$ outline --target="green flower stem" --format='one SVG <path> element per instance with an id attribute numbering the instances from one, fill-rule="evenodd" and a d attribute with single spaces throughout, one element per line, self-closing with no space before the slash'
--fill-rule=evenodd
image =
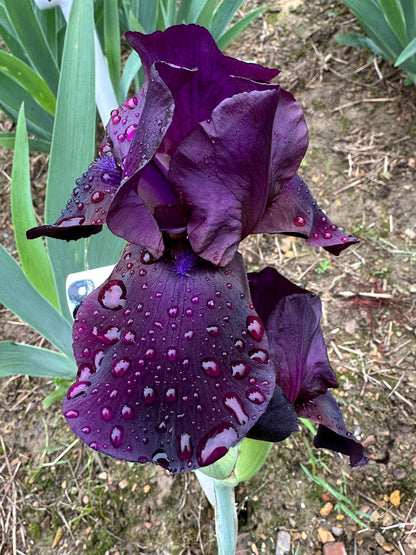
<path id="1" fill-rule="evenodd" d="M 235 555 L 238 529 L 237 515 L 235 503 L 235 497 L 234 486 L 239 480 L 217 480 L 208 476 L 200 471 L 196 470 L 195 473 L 206 496 L 214 509 L 215 515 L 215 523 L 218 551 L 218 555 Z"/>
<path id="2" fill-rule="evenodd" d="M 99 40 L 96 32 L 94 32 L 95 48 L 95 78 L 96 104 L 102 121 L 105 126 L 112 110 L 118 106 L 116 96 L 112 85 L 106 60 L 103 54 Z M 60 7 L 67 22 L 68 21 L 70 12 L 72 5 L 72 0 L 34 0 L 39 9 L 46 9 L 58 6 Z"/>

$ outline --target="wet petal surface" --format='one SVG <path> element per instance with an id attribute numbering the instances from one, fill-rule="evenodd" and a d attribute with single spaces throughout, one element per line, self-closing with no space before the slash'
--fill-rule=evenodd
<path id="1" fill-rule="evenodd" d="M 94 161 L 80 179 L 78 179 L 72 195 L 60 217 L 53 225 L 46 225 L 31 229 L 27 233 L 28 238 L 32 239 L 43 235 L 66 240 L 76 239 L 89 236 L 100 231 L 107 218 L 109 207 L 120 184 L 122 171 L 111 156 L 104 156 Z"/>
<path id="2" fill-rule="evenodd" d="M 264 411 L 275 389 L 275 373 L 268 357 L 268 346 L 262 323 L 252 307 L 241 257 L 237 255 L 228 267 L 219 269 L 197 258 L 186 250 L 175 252 L 172 258 L 154 262 L 149 254 L 135 245 L 126 249 L 121 260 L 107 282 L 89 296 L 79 309 L 74 327 L 74 350 L 79 368 L 77 380 L 68 392 L 64 405 L 64 412 L 73 430 L 90 446 L 116 458 L 141 462 L 152 461 L 176 473 L 212 463 L 245 436 Z"/>
<path id="3" fill-rule="evenodd" d="M 282 187 L 278 188 L 274 196 L 271 200 L 263 217 L 254 230 L 257 233 L 282 233 L 304 237 L 309 245 L 322 247 L 333 254 L 337 255 L 350 245 L 358 242 L 357 238 L 345 234 L 335 225 L 331 222 L 317 204 L 304 181 L 297 175 Z"/>
<path id="4" fill-rule="evenodd" d="M 334 451 L 342 453 L 349 456 L 351 466 L 361 466 L 367 463 L 368 459 L 364 455 L 364 449 L 360 442 L 347 430 L 339 407 L 333 396 L 328 391 L 327 393 L 305 403 L 300 403 L 296 405 L 296 411 L 299 417 L 305 418 L 319 423 L 318 433 L 315 437 L 314 442 L 315 447 L 320 448 L 328 448 Z"/>

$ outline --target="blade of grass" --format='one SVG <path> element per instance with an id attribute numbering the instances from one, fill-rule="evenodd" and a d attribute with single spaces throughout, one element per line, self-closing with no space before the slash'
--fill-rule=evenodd
<path id="1" fill-rule="evenodd" d="M 43 30 L 36 17 L 33 5 L 29 0 L 4 0 L 8 15 L 18 37 L 20 42 L 24 48 L 27 56 L 33 66 L 45 80 L 55 95 L 57 91 L 59 78 L 59 72 L 56 60 L 53 55 L 52 50 L 46 40 Z"/>
<path id="2" fill-rule="evenodd" d="M 34 377 L 70 379 L 76 377 L 77 367 L 74 358 L 53 351 L 24 344 L 20 344 L 10 341 L 2 341 L 0 344 L 0 377 L 15 375 L 28 375 Z"/>
<path id="3" fill-rule="evenodd" d="M 95 114 L 94 41 L 94 25 L 92 3 L 79 0 L 74 0 L 67 27 L 57 101 L 57 105 L 51 150 L 51 155 L 45 204 L 45 222 L 52 222 L 56 220 L 66 199 L 70 197 L 75 181 L 86 169 L 93 158 L 95 143 Z M 85 269 L 85 239 L 67 243 L 47 238 L 47 248 L 55 275 L 61 306 L 66 317 L 72 319 L 66 304 L 65 280 L 68 274 Z"/>
<path id="4" fill-rule="evenodd" d="M 118 4 L 117 0 L 107 0 L 104 4 L 104 37 L 105 51 L 108 63 L 110 77 L 119 105 L 122 102 L 120 94 L 120 60 L 121 56 L 120 43 L 120 29 Z"/>
<path id="5" fill-rule="evenodd" d="M 48 153 L 50 150 L 50 142 L 42 139 L 29 139 L 29 150 L 32 151 Z M 0 145 L 6 148 L 13 150 L 15 143 L 15 133 L 9 132 L 4 133 L 0 133 Z"/>
<path id="6" fill-rule="evenodd" d="M 53 125 L 53 117 L 40 107 L 38 103 L 34 101 L 30 94 L 18 83 L 6 74 L 2 74 L 0 81 L 0 106 L 11 118 L 17 121 L 18 113 L 22 102 L 25 102 L 26 119 L 29 132 L 47 140 L 51 140 Z"/>
<path id="7" fill-rule="evenodd" d="M 131 84 L 133 79 L 138 73 L 141 68 L 141 61 L 136 51 L 132 51 L 129 56 L 126 62 L 122 75 L 120 84 L 121 90 L 121 98 L 123 103 L 126 100 L 129 90 Z"/>
<path id="8" fill-rule="evenodd" d="M 11 194 L 11 209 L 15 240 L 22 268 L 31 283 L 55 308 L 60 309 L 53 273 L 50 261 L 41 238 L 30 241 L 26 238 L 26 230 L 37 225 L 32 203 L 30 183 L 30 166 L 28 141 L 25 122 L 24 105 L 22 104 L 18 118 L 14 158 L 13 160 Z"/>
<path id="9" fill-rule="evenodd" d="M 397 67 L 407 60 L 416 53 L 416 36 L 407 46 L 401 53 L 397 59 L 396 60 L 394 65 Z"/>
<path id="10" fill-rule="evenodd" d="M 217 42 L 219 49 L 223 50 L 245 29 L 248 25 L 262 13 L 266 10 L 266 6 L 255 9 L 251 12 L 247 14 L 226 31 L 218 38 Z"/>
<path id="11" fill-rule="evenodd" d="M 72 336 L 71 325 L 63 317 L 32 285 L 26 277 L 22 269 L 4 247 L 0 244 L 0 266 L 2 270 L 2 275 L 8 278 L 0 280 L 0 302 L 64 353 L 68 356 L 72 356 Z"/>
<path id="12" fill-rule="evenodd" d="M 0 35 L 4 43 L 13 55 L 25 62 L 28 62 L 24 49 L 21 44 L 10 21 L 9 17 L 5 8 L 1 2 L 0 7 Z"/>
<path id="13" fill-rule="evenodd" d="M 210 29 L 211 33 L 216 41 L 221 35 L 222 35 L 228 26 L 236 12 L 241 6 L 244 0 L 223 0 L 217 7 L 214 12 Z"/>
<path id="14" fill-rule="evenodd" d="M 43 79 L 26 64 L 12 55 L 4 51 L 0 50 L 0 72 L 4 73 L 21 85 L 44 110 L 54 116 L 56 104 L 56 100 L 52 92 Z"/>
<path id="15" fill-rule="evenodd" d="M 211 22 L 213 17 L 214 10 L 216 6 L 217 0 L 206 0 L 205 4 L 198 17 L 196 23 L 209 29 L 210 29 Z"/>
<path id="16" fill-rule="evenodd" d="M 381 6 L 384 14 L 384 16 L 390 27 L 402 45 L 402 47 L 406 47 L 407 43 L 408 43 L 406 25 L 404 18 L 404 14 L 399 0 L 379 0 Z"/>

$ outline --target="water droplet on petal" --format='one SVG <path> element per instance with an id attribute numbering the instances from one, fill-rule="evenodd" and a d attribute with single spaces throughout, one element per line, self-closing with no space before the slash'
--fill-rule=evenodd
<path id="1" fill-rule="evenodd" d="M 71 410 L 67 410 L 64 414 L 65 417 L 70 419 L 75 418 L 79 416 L 79 411 L 70 409 Z"/>
<path id="2" fill-rule="evenodd" d="M 133 330 L 128 330 L 124 332 L 122 338 L 122 342 L 125 344 L 135 344 L 136 334 Z"/>
<path id="3" fill-rule="evenodd" d="M 297 226 L 301 227 L 305 226 L 306 222 L 305 218 L 304 218 L 301 216 L 296 216 L 294 219 L 294 224 Z"/>
<path id="4" fill-rule="evenodd" d="M 218 425 L 209 432 L 200 442 L 198 448 L 197 459 L 200 466 L 205 466 L 213 463 L 221 457 L 225 455 L 229 447 L 237 442 L 238 438 L 238 434 L 236 428 L 231 424 L 225 422 Z"/>
<path id="5" fill-rule="evenodd" d="M 188 459 L 192 456 L 193 452 L 193 450 L 191 440 L 191 436 L 187 433 L 182 433 L 179 437 L 178 439 L 179 443 L 179 448 L 178 455 L 179 459 L 183 460 Z"/>
<path id="6" fill-rule="evenodd" d="M 98 300 L 103 307 L 107 309 L 114 310 L 118 310 L 124 307 L 126 300 L 126 288 L 124 284 L 121 280 L 109 280 L 101 289 L 98 295 Z"/>
<path id="7" fill-rule="evenodd" d="M 137 129 L 137 124 L 130 124 L 126 129 L 125 135 L 126 135 L 127 140 L 131 141 L 133 138 L 135 133 L 136 127 Z"/>
<path id="8" fill-rule="evenodd" d="M 170 402 L 174 402 L 176 400 L 177 396 L 177 392 L 175 388 L 171 387 L 167 389 L 165 393 L 165 397 L 166 401 Z"/>
<path id="9" fill-rule="evenodd" d="M 84 426 L 86 427 L 81 428 L 81 432 L 85 434 L 89 434 L 91 432 L 91 428 L 88 426 Z"/>
<path id="10" fill-rule="evenodd" d="M 264 333 L 264 328 L 262 323 L 260 319 L 256 316 L 251 315 L 247 317 L 246 324 L 247 329 L 251 337 L 257 341 L 261 341 L 262 338 Z"/>
<path id="11" fill-rule="evenodd" d="M 208 376 L 213 377 L 217 377 L 220 373 L 220 367 L 218 363 L 215 359 L 207 357 L 201 361 L 201 366 L 204 371 Z"/>
<path id="12" fill-rule="evenodd" d="M 123 377 L 128 371 L 131 365 L 131 361 L 127 358 L 122 358 L 115 361 L 112 366 L 111 373 L 116 377 Z"/>
<path id="13" fill-rule="evenodd" d="M 229 393 L 224 396 L 223 401 L 224 406 L 232 412 L 237 419 L 240 425 L 244 425 L 248 423 L 249 419 L 248 415 L 244 409 L 240 399 L 235 393 Z"/>
<path id="14" fill-rule="evenodd" d="M 207 300 L 206 304 L 208 308 L 215 308 L 215 300 L 211 299 L 210 299 L 208 300 Z"/>
<path id="15" fill-rule="evenodd" d="M 198 304 L 200 301 L 200 296 L 196 295 L 192 297 L 191 302 L 194 304 Z"/>
<path id="16" fill-rule="evenodd" d="M 111 407 L 106 406 L 101 409 L 101 417 L 105 420 L 110 420 L 112 416 L 112 412 L 110 408 Z"/>
<path id="17" fill-rule="evenodd" d="M 328 240 L 328 239 L 332 238 L 332 234 L 329 232 L 324 232 L 323 234 L 323 238 Z"/>
<path id="18" fill-rule="evenodd" d="M 91 382 L 87 381 L 78 381 L 80 382 L 76 382 L 68 389 L 67 396 L 67 400 L 71 400 L 81 395 L 85 395 L 86 393 L 85 389 L 86 390 L 91 384 Z"/>
<path id="19" fill-rule="evenodd" d="M 152 404 L 155 400 L 156 396 L 156 392 L 155 389 L 149 386 L 145 386 L 143 389 L 143 398 L 145 403 L 148 404 Z"/>
<path id="20" fill-rule="evenodd" d="M 159 449 L 152 454 L 152 462 L 153 462 L 161 466 L 165 469 L 168 470 L 170 469 L 170 463 L 169 459 L 167 455 L 163 450 Z"/>
<path id="21" fill-rule="evenodd" d="M 85 380 L 91 376 L 93 372 L 93 371 L 90 365 L 86 364 L 84 364 L 79 367 L 77 375 L 79 379 L 84 380 Z"/>
<path id="22" fill-rule="evenodd" d="M 105 195 L 104 192 L 100 191 L 95 191 L 95 192 L 91 194 L 91 202 L 96 203 L 101 202 L 104 198 Z"/>
<path id="23" fill-rule="evenodd" d="M 230 365 L 232 374 L 232 376 L 238 379 L 242 379 L 248 375 L 251 369 L 250 365 L 247 363 L 243 361 L 232 361 Z"/>
<path id="24" fill-rule="evenodd" d="M 245 344 L 243 340 L 238 338 L 239 339 L 235 339 L 234 344 L 235 348 L 240 352 L 243 352 L 245 347 Z"/>
<path id="25" fill-rule="evenodd" d="M 247 399 L 252 402 L 256 404 L 261 404 L 266 401 L 265 395 L 264 395 L 262 391 L 255 387 L 254 387 L 247 390 L 246 395 Z"/>
<path id="26" fill-rule="evenodd" d="M 122 406 L 121 412 L 121 416 L 125 419 L 132 419 L 134 415 L 134 411 L 132 407 L 126 404 Z"/>
<path id="27" fill-rule="evenodd" d="M 179 312 L 179 308 L 177 306 L 173 306 L 168 309 L 168 314 L 170 317 L 174 317 L 178 316 Z"/>
<path id="28" fill-rule="evenodd" d="M 269 361 L 269 356 L 268 352 L 262 349 L 253 349 L 248 352 L 248 356 L 253 360 L 260 363 L 267 364 Z"/>
<path id="29" fill-rule="evenodd" d="M 341 240 L 343 243 L 347 243 L 349 241 L 348 237 L 344 236 L 341 238 Z"/>
<path id="30" fill-rule="evenodd" d="M 213 325 L 206 327 L 206 330 L 210 336 L 217 336 L 221 334 L 221 328 L 217 325 Z"/>
<path id="31" fill-rule="evenodd" d="M 172 347 L 170 347 L 167 351 L 167 357 L 170 362 L 174 362 L 177 358 L 178 356 L 178 352 L 176 348 Z"/>
<path id="32" fill-rule="evenodd" d="M 110 439 L 113 446 L 117 448 L 121 446 L 123 442 L 124 438 L 124 430 L 122 426 L 116 425 L 112 430 L 110 435 Z"/>

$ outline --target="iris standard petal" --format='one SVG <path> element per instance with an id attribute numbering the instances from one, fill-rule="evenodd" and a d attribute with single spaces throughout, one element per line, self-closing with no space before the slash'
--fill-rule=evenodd
<path id="1" fill-rule="evenodd" d="M 122 171 L 111 156 L 104 156 L 94 161 L 80 179 L 78 179 L 72 195 L 60 217 L 53 225 L 46 225 L 33 228 L 27 231 L 27 238 L 32 239 L 43 235 L 55 238 L 68 240 L 75 240 L 83 237 L 87 237 L 100 231 L 107 218 L 109 207 L 120 184 Z"/>
<path id="2" fill-rule="evenodd" d="M 275 371 L 268 359 L 268 346 L 262 323 L 252 306 L 243 263 L 239 254 L 226 268 L 218 268 L 196 257 L 190 250 L 175 247 L 170 256 L 155 262 L 148 253 L 133 245 L 126 249 L 121 260 L 106 283 L 88 297 L 79 309 L 74 327 L 74 351 L 79 368 L 77 380 L 68 392 L 64 405 L 64 412 L 73 430 L 90 446 L 116 458 L 142 462 L 151 461 L 175 472 L 185 471 L 210 464 L 225 454 L 228 448 L 242 439 L 263 413 L 275 389 Z"/>
<path id="3" fill-rule="evenodd" d="M 274 198 L 270 201 L 264 215 L 253 231 L 257 233 L 282 233 L 305 237 L 307 243 L 314 246 L 320 246 L 333 254 L 337 255 L 350 245 L 358 242 L 357 238 L 345 234 L 329 220 L 317 204 L 304 181 L 297 174 L 290 181 L 276 191 Z"/>
<path id="4" fill-rule="evenodd" d="M 282 276 L 274 268 L 266 268 L 260 272 L 249 274 L 249 283 L 254 305 L 266 328 L 270 346 L 270 354 L 276 366 L 277 382 L 292 403 L 308 400 L 326 392 L 329 387 L 337 387 L 338 383 L 335 374 L 330 365 L 320 324 L 321 310 L 321 302 L 317 296 L 298 287 Z"/>
<path id="5" fill-rule="evenodd" d="M 305 418 L 319 423 L 318 433 L 315 437 L 314 442 L 315 447 L 320 448 L 327 448 L 332 450 L 349 456 L 351 467 L 360 466 L 365 464 L 369 461 L 364 455 L 364 449 L 360 442 L 347 430 L 339 407 L 333 396 L 329 392 L 305 403 L 296 404 L 296 411 L 299 417 Z"/>
<path id="6" fill-rule="evenodd" d="M 143 67 L 146 74 L 154 63 L 161 61 L 189 69 L 207 67 L 208 72 L 212 68 L 220 68 L 225 73 L 258 81 L 268 82 L 278 74 L 280 70 L 263 67 L 257 64 L 244 62 L 224 55 L 219 49 L 210 33 L 206 28 L 196 25 L 179 25 L 147 35 L 137 32 L 126 32 L 126 38 L 129 43 L 138 53 L 142 61 Z"/>
<path id="7" fill-rule="evenodd" d="M 279 99 L 278 91 L 242 93 L 223 101 L 214 111 L 210 119 L 197 126 L 180 145 L 170 162 L 169 179 L 176 190 L 190 207 L 188 233 L 191 244 L 196 253 L 215 264 L 225 265 L 232 259 L 242 238 L 248 234 L 264 212 L 268 193 L 267 187 L 273 120 L 270 115 L 275 113 Z"/>

